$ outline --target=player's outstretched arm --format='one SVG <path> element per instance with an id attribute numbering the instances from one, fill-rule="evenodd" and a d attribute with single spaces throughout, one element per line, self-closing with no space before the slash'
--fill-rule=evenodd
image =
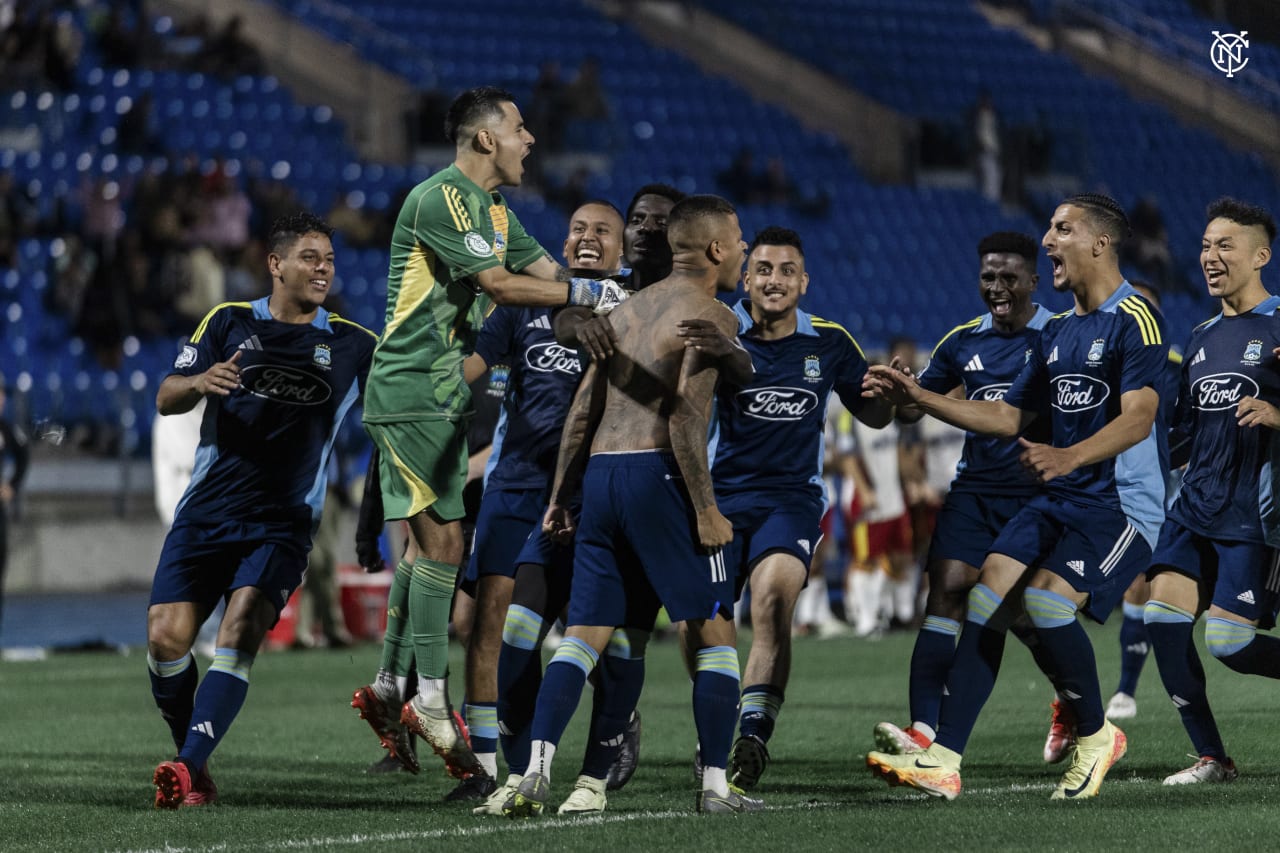
<path id="1" fill-rule="evenodd" d="M 603 412 L 606 392 L 607 374 L 594 360 L 587 368 L 569 411 L 563 430 L 549 507 L 543 520 L 543 531 L 562 542 L 567 542 L 573 534 L 573 524 L 568 508 L 573 498 L 578 492 L 590 452 L 591 443 Z"/>
<path id="2" fill-rule="evenodd" d="M 205 372 L 190 376 L 174 374 L 165 377 L 158 390 L 156 404 L 160 415 L 182 414 L 191 410 L 202 397 L 214 395 L 227 397 L 240 384 L 238 363 L 243 351 L 237 350 L 230 359 L 214 364 Z"/>
<path id="3" fill-rule="evenodd" d="M 604 314 L 623 301 L 627 295 L 623 287 L 611 279 L 597 280 L 571 277 L 567 270 L 545 258 L 525 269 L 529 272 L 513 273 L 500 266 L 489 267 L 476 273 L 474 278 L 497 305 L 512 305 L 530 307 L 584 306 Z"/>
<path id="4" fill-rule="evenodd" d="M 1150 435 L 1159 404 L 1158 393 L 1150 386 L 1127 392 L 1121 396 L 1121 410 L 1119 415 L 1087 439 L 1065 448 L 1031 442 L 1023 438 L 1018 439 L 1024 450 L 1021 459 L 1024 466 L 1042 483 L 1066 475 L 1079 468 L 1113 458 Z"/>
<path id="5" fill-rule="evenodd" d="M 869 368 L 863 383 L 865 397 L 879 396 L 901 407 L 914 406 L 923 412 L 960 428 L 977 433 L 1011 438 L 1020 434 L 1035 417 L 1034 413 L 1021 410 L 1001 401 L 977 401 L 943 395 L 926 390 L 918 384 L 913 376 L 900 370 L 896 361 L 890 365 L 874 365 Z"/>
<path id="6" fill-rule="evenodd" d="M 707 454 L 707 433 L 710 414 L 719 369 L 717 360 L 698 357 L 697 351 L 685 349 L 676 391 L 676 401 L 669 423 L 672 448 L 696 514 L 699 540 L 703 547 L 714 550 L 732 541 L 732 526 L 720 512 L 716 504 Z"/>

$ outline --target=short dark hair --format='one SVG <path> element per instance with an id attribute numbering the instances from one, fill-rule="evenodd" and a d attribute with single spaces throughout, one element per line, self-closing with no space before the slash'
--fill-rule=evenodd
<path id="1" fill-rule="evenodd" d="M 666 198 L 675 205 L 687 197 L 686 193 L 670 185 L 662 183 L 651 183 L 643 186 L 634 194 L 629 204 L 624 217 L 624 223 L 630 220 L 631 215 L 638 201 L 645 195 L 654 195 Z"/>
<path id="2" fill-rule="evenodd" d="M 617 207 L 611 202 L 602 198 L 591 198 L 581 202 L 575 207 L 574 212 L 583 207 L 592 205 L 605 207 L 611 210 L 619 216 L 625 224 L 625 219 Z"/>
<path id="3" fill-rule="evenodd" d="M 1268 244 L 1273 243 L 1277 235 L 1277 225 L 1270 213 L 1264 208 L 1224 195 L 1207 206 L 1206 212 L 1207 222 L 1219 218 L 1223 218 L 1244 226 L 1256 226 L 1264 229 L 1268 238 Z"/>
<path id="4" fill-rule="evenodd" d="M 989 233 L 978 242 L 977 250 L 979 258 L 991 253 L 1008 254 L 1014 254 L 1022 257 L 1035 264 L 1038 254 L 1038 245 L 1033 238 L 1020 232 L 1004 231 Z"/>
<path id="5" fill-rule="evenodd" d="M 668 222 L 670 227 L 680 224 L 690 223 L 699 219 L 714 216 L 730 216 L 736 214 L 736 210 L 730 202 L 722 197 L 709 194 L 698 194 L 687 196 L 673 206 Z"/>
<path id="6" fill-rule="evenodd" d="M 334 229 L 324 220 L 308 212 L 298 212 L 276 219 L 270 230 L 267 249 L 270 254 L 283 255 L 291 245 L 304 235 L 311 233 L 319 233 L 331 238 Z"/>
<path id="7" fill-rule="evenodd" d="M 802 258 L 804 254 L 801 238 L 798 233 L 791 229 L 779 226 L 768 226 L 756 234 L 748 249 L 748 255 L 761 245 L 782 246 L 790 246 L 795 248 Z"/>
<path id="8" fill-rule="evenodd" d="M 456 145 L 476 132 L 484 121 L 503 118 L 502 104 L 509 102 L 514 104 L 515 99 L 510 92 L 495 86 L 482 86 L 469 89 L 458 95 L 448 108 L 444 123 L 444 133 L 446 139 Z"/>
<path id="9" fill-rule="evenodd" d="M 1088 192 L 1076 194 L 1064 199 L 1062 203 L 1082 208 L 1094 226 L 1111 237 L 1113 248 L 1117 246 L 1129 237 L 1130 227 L 1128 218 L 1124 211 L 1114 199 L 1104 194 Z"/>

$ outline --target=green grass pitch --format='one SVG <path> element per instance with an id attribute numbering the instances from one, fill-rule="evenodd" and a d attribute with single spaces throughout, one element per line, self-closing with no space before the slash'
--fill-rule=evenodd
<path id="1" fill-rule="evenodd" d="M 205 851 L 374 850 L 740 851 L 1129 850 L 1271 849 L 1280 835 L 1280 730 L 1274 681 L 1240 676 L 1205 657 L 1217 719 L 1242 775 L 1234 785 L 1163 788 L 1161 778 L 1190 764 L 1189 744 L 1150 659 L 1139 690 L 1139 718 L 1128 722 L 1129 754 L 1111 772 L 1098 799 L 1080 804 L 1047 800 L 1061 770 L 1040 761 L 1051 693 L 1018 643 L 1010 639 L 998 688 L 982 715 L 966 756 L 963 795 L 952 804 L 885 786 L 863 766 L 872 728 L 881 718 L 905 723 L 907 667 L 914 636 L 900 633 L 878 641 L 796 639 L 794 675 L 771 749 L 774 759 L 760 785 L 768 812 L 731 818 L 694 815 L 693 736 L 689 685 L 671 641 L 652 643 L 641 710 L 644 722 L 640 769 L 626 790 L 612 794 L 606 815 L 592 819 L 544 819 L 520 823 L 472 816 L 469 809 L 439 802 L 452 786 L 436 758 L 425 754 L 422 775 L 365 776 L 363 768 L 383 754 L 369 728 L 348 705 L 352 690 L 372 678 L 379 654 L 373 645 L 348 651 L 265 653 L 257 658 L 247 704 L 212 762 L 222 799 L 218 806 L 161 813 L 152 808 L 151 770 L 171 755 L 168 734 L 151 701 L 143 655 L 57 655 L 39 663 L 0 663 L 0 845 L 4 850 Z M 568 793 L 582 752 L 584 714 L 580 712 L 558 752 L 552 788 L 553 807 Z M 1117 621 L 1092 631 L 1107 697 L 1118 673 Z"/>

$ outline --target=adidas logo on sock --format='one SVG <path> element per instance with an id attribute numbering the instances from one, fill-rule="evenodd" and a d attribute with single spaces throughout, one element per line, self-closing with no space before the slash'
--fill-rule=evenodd
<path id="1" fill-rule="evenodd" d="M 191 731 L 194 731 L 204 735 L 212 739 L 215 737 L 212 725 L 210 721 L 204 721 L 191 727 Z"/>
<path id="2" fill-rule="evenodd" d="M 1171 699 L 1176 708 L 1180 708 L 1188 706 L 1190 702 L 1177 695 L 1172 695 Z"/>
<path id="3" fill-rule="evenodd" d="M 1246 590 L 1236 597 L 1241 602 L 1252 605 L 1256 603 L 1254 595 L 1251 590 Z"/>
<path id="4" fill-rule="evenodd" d="M 980 358 L 980 356 L 975 354 L 966 364 L 963 369 L 965 372 L 978 371 L 983 370 L 984 366 Z"/>
<path id="5" fill-rule="evenodd" d="M 1149 645 L 1145 642 L 1140 642 L 1123 647 L 1123 651 L 1127 653 L 1132 653 L 1145 656 L 1149 653 Z"/>

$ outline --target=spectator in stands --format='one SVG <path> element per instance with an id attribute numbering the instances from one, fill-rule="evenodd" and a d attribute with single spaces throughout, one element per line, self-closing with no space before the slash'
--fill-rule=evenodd
<path id="1" fill-rule="evenodd" d="M 747 146 L 739 149 L 729 167 L 717 174 L 716 180 L 721 191 L 732 201 L 739 204 L 754 203 L 757 195 L 757 177 L 754 165 L 754 151 Z"/>
<path id="2" fill-rule="evenodd" d="M 796 199 L 796 189 L 787 172 L 785 164 L 781 157 L 775 156 L 768 159 L 764 173 L 760 176 L 759 185 L 758 199 L 761 203 L 784 206 L 790 204 Z"/>
<path id="3" fill-rule="evenodd" d="M 251 201 L 245 193 L 241 191 L 235 179 L 225 173 L 224 165 L 220 163 L 206 179 L 195 225 L 190 235 L 193 242 L 206 244 L 217 251 L 238 251 L 248 242 L 250 230 Z"/>
<path id="4" fill-rule="evenodd" d="M 573 79 L 564 87 L 564 102 L 568 118 L 595 121 L 607 120 L 611 114 L 611 107 L 600 77 L 600 64 L 598 58 L 588 55 L 583 61 Z"/>
<path id="5" fill-rule="evenodd" d="M 16 185 L 12 171 L 0 171 L 0 266 L 11 267 L 15 265 L 17 242 L 33 233 L 38 221 L 38 211 L 34 203 L 26 193 Z"/>
<path id="6" fill-rule="evenodd" d="M 566 115 L 566 94 L 565 85 L 560 75 L 560 68 L 557 62 L 549 60 L 540 65 L 539 75 L 533 84 L 527 119 L 528 126 L 537 133 L 540 146 L 549 152 L 559 152 L 563 146 L 563 132 Z"/>
<path id="7" fill-rule="evenodd" d="M 355 249 L 380 245 L 379 225 L 376 217 L 365 208 L 363 193 L 352 191 L 339 194 L 333 206 L 327 214 L 327 220 L 339 234 L 346 245 Z"/>
<path id="8" fill-rule="evenodd" d="M 4 376 L 0 374 L 0 615 L 3 608 L 3 585 L 8 553 L 8 517 L 15 509 L 15 501 L 26 474 L 29 461 L 28 441 L 24 432 L 4 416 L 7 389 Z M 4 476 L 4 467 L 9 467 L 8 476 Z M 11 467 L 6 465 L 6 460 L 11 463 Z"/>
<path id="9" fill-rule="evenodd" d="M 43 67 L 44 75 L 51 84 L 63 92 L 72 92 L 75 83 L 74 72 L 78 64 L 82 47 L 82 39 L 70 12 L 61 12 L 55 19 L 47 13 L 42 17 L 41 38 L 44 52 L 43 59 Z"/>
<path id="10" fill-rule="evenodd" d="M 1173 283 L 1171 279 L 1173 261 L 1163 214 L 1156 199 L 1151 196 L 1142 196 L 1130 212 L 1131 235 L 1121 246 L 1121 262 L 1133 266 L 1155 285 L 1157 290 L 1168 290 Z"/>
<path id="11" fill-rule="evenodd" d="M 435 86 L 422 91 L 418 94 L 416 108 L 409 113 L 410 125 L 410 147 L 444 147 L 448 144 L 443 134 L 443 126 L 449 103 L 447 95 Z"/>
<path id="12" fill-rule="evenodd" d="M 105 64 L 126 68 L 135 68 L 142 58 L 143 38 L 140 23 L 142 16 L 138 15 L 131 26 L 119 3 L 113 2 L 98 36 L 98 42 Z"/>
<path id="13" fill-rule="evenodd" d="M 128 110 L 122 115 L 117 127 L 117 146 L 122 153 L 149 156 L 161 153 L 161 149 L 157 135 L 157 122 L 153 113 L 153 97 L 150 91 L 142 92 L 131 104 Z"/>

